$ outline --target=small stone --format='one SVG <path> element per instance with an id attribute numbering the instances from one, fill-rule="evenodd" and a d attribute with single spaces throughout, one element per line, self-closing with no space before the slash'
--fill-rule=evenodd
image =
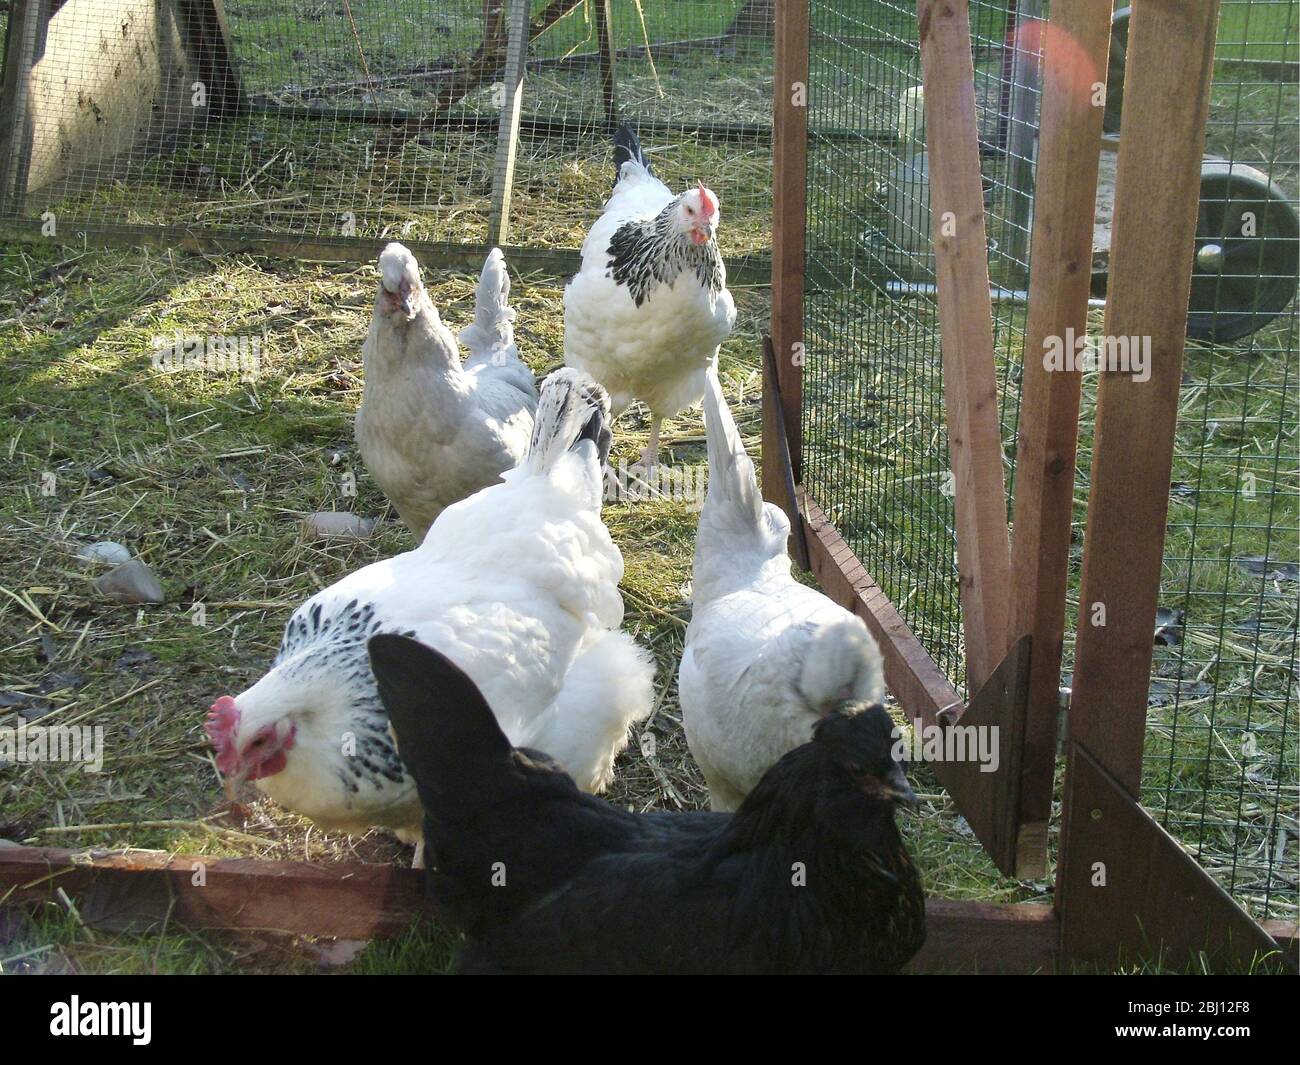
<path id="1" fill-rule="evenodd" d="M 28 721 L 38 719 L 54 709 L 54 703 L 50 700 L 42 698 L 34 694 L 9 691 L 0 691 L 0 710 L 16 709 L 19 715 Z"/>
<path id="2" fill-rule="evenodd" d="M 94 580 L 95 589 L 103 596 L 124 603 L 145 603 L 160 604 L 165 602 L 165 595 L 161 584 L 149 568 L 138 559 L 132 559 Z"/>
<path id="3" fill-rule="evenodd" d="M 303 537 L 309 539 L 325 537 L 363 539 L 371 535 L 376 525 L 376 518 L 362 518 L 350 513 L 342 512 L 319 512 L 306 516 L 302 522 Z"/>
<path id="4" fill-rule="evenodd" d="M 131 670 L 139 671 L 143 667 L 155 661 L 156 657 L 151 652 L 129 647 L 114 661 L 115 668 L 120 671 Z"/>
<path id="5" fill-rule="evenodd" d="M 1295 563 L 1271 561 L 1263 556 L 1244 556 L 1235 560 L 1238 568 L 1250 575 L 1262 577 L 1266 580 L 1295 582 L 1300 580 L 1300 565 Z"/>
<path id="6" fill-rule="evenodd" d="M 86 545 L 78 551 L 77 556 L 82 561 L 115 565 L 120 565 L 131 560 L 131 552 L 124 546 L 118 543 L 110 541 L 104 541 Z"/>

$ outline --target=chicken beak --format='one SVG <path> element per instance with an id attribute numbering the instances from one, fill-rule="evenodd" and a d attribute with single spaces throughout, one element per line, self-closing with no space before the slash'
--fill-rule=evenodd
<path id="1" fill-rule="evenodd" d="M 920 804 L 907 779 L 901 762 L 895 761 L 891 770 L 885 779 L 894 793 L 894 801 L 898 804 L 910 808 L 915 808 Z"/>

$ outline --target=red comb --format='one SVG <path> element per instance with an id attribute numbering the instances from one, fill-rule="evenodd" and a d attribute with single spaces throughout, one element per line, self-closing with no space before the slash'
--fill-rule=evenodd
<path id="1" fill-rule="evenodd" d="M 228 773 L 234 769 L 238 761 L 238 753 L 232 740 L 238 725 L 240 714 L 234 699 L 229 696 L 221 696 L 211 707 L 205 723 L 205 730 L 216 752 L 218 769 L 223 773 Z"/>
<path id="2" fill-rule="evenodd" d="M 707 219 L 718 212 L 718 201 L 716 196 L 712 191 L 705 187 L 701 179 L 698 183 L 698 188 L 701 198 L 703 211 Z"/>

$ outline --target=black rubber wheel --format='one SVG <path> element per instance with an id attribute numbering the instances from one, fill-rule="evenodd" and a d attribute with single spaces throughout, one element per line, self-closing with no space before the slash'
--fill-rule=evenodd
<path id="1" fill-rule="evenodd" d="M 1103 126 L 1103 132 L 1116 135 L 1119 131 L 1124 89 L 1124 74 L 1129 35 L 1130 7 L 1124 7 L 1115 11 L 1112 18 Z"/>
<path id="2" fill-rule="evenodd" d="M 1300 269 L 1300 219 L 1282 191 L 1256 168 L 1225 161 L 1208 161 L 1203 163 L 1187 330 L 1188 337 L 1226 343 L 1250 335 L 1283 312 L 1296 295 Z"/>

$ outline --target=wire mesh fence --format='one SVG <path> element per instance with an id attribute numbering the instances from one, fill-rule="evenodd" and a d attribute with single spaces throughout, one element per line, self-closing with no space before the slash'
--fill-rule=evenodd
<path id="1" fill-rule="evenodd" d="M 807 248 L 811 287 L 806 301 L 805 482 L 960 691 L 964 680 L 952 502 L 930 231 L 929 172 L 914 3 L 880 0 L 854 4 L 813 3 L 811 32 Z M 988 2 L 970 5 L 979 131 L 985 185 L 991 273 L 998 301 L 995 321 L 1007 443 L 1014 441 L 1017 391 L 1014 378 L 1023 341 L 1037 85 L 1038 35 L 1025 30 L 1041 19 L 1041 5 Z"/>
<path id="2" fill-rule="evenodd" d="M 6 90 L 0 110 L 0 135 L 12 148 L 0 191 L 0 216 L 33 224 L 48 213 L 57 225 L 115 227 L 128 237 L 179 231 L 215 238 L 286 238 L 365 256 L 376 238 L 481 245 L 494 240 L 502 114 L 509 98 L 511 19 L 519 35 L 523 8 L 513 0 L 177 0 L 172 5 L 132 0 L 15 0 L 6 35 Z M 575 249 L 611 183 L 609 128 L 615 118 L 635 123 L 665 180 L 676 186 L 702 178 L 719 194 L 727 221 L 719 235 L 725 255 L 766 257 L 769 246 L 772 0 L 535 0 L 526 4 L 527 27 L 509 242 L 538 249 Z"/>
<path id="3" fill-rule="evenodd" d="M 1295 305 L 1300 203 L 1300 97 L 1295 80 L 1300 43 L 1300 4 L 1223 0 L 1206 142 L 1189 322 L 1170 497 L 1160 620 L 1151 692 L 1143 799 L 1158 817 L 1257 916 L 1295 919 L 1297 899 L 1297 681 L 1298 505 L 1297 315 Z"/>
<path id="4" fill-rule="evenodd" d="M 1164 567 L 1149 713 L 1142 801 L 1256 917 L 1294 918 L 1297 907 L 1297 539 L 1297 231 L 1297 3 L 1224 0 L 1219 27 Z M 890 0 L 842 4 L 813 1 L 810 40 L 804 482 L 957 689 L 965 691 L 954 521 L 930 239 L 929 186 L 915 6 Z M 991 0 L 970 5 L 1006 470 L 1012 489 L 1027 297 L 1041 22 L 1047 5 Z M 1104 295 L 1126 32 L 1126 11 L 1116 10 L 1106 126 L 1116 136 L 1103 149 L 1095 231 L 1094 290 Z M 1064 684 L 1069 686 L 1096 396 L 1096 375 L 1084 374 Z M 1104 329 L 1099 298 L 1089 315 L 1090 333 Z"/>

